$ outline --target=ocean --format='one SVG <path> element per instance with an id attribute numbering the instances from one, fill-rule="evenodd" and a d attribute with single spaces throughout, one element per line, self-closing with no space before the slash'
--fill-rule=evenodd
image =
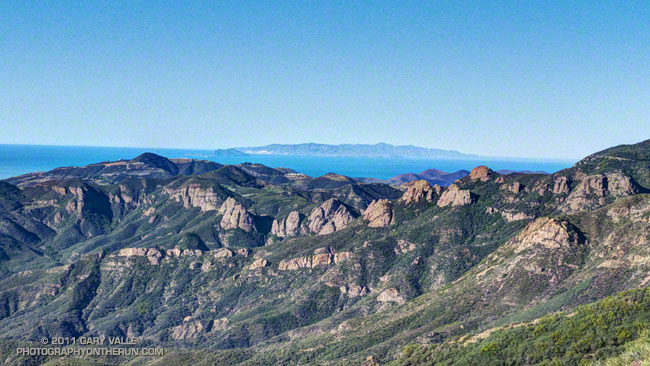
<path id="1" fill-rule="evenodd" d="M 381 179 L 387 179 L 399 174 L 408 173 L 417 173 L 430 168 L 451 172 L 463 169 L 470 170 L 477 165 L 486 165 L 494 170 L 508 169 L 517 170 L 545 171 L 551 173 L 572 166 L 576 161 L 493 158 L 455 159 L 441 159 L 437 160 L 421 159 L 350 157 L 324 157 L 302 156 L 266 155 L 231 156 L 214 156 L 210 150 L 100 147 L 61 146 L 23 145 L 0 145 L 0 179 L 6 178 L 36 171 L 45 171 L 64 166 L 80 166 L 99 162 L 133 158 L 145 152 L 151 152 L 170 158 L 193 158 L 210 160 L 223 164 L 236 164 L 246 162 L 259 163 L 272 167 L 286 167 L 311 176 L 318 176 L 332 172 L 352 177 L 371 177 Z"/>

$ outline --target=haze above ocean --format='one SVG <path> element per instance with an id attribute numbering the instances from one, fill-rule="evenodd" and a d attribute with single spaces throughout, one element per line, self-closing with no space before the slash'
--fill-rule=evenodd
<path id="1" fill-rule="evenodd" d="M 145 152 L 151 152 L 170 158 L 191 158 L 211 160 L 223 164 L 237 164 L 245 162 L 259 163 L 272 167 L 286 167 L 311 176 L 318 176 L 332 172 L 352 177 L 368 177 L 387 179 L 399 174 L 408 173 L 417 173 L 430 168 L 451 172 L 463 169 L 470 170 L 477 165 L 486 165 L 494 170 L 508 169 L 517 170 L 545 171 L 551 173 L 572 166 L 576 161 L 566 160 L 517 159 L 482 157 L 471 159 L 417 159 L 395 158 L 290 156 L 279 155 L 212 156 L 212 150 L 196 150 L 145 148 L 59 146 L 23 145 L 0 145 L 0 180 L 10 177 L 37 171 L 45 171 L 64 166 L 82 166 L 94 163 L 124 159 L 131 159 Z"/>

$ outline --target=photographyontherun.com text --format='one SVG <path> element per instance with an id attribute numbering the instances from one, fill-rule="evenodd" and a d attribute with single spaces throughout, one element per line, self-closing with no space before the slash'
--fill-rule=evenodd
<path id="1" fill-rule="evenodd" d="M 138 338 L 124 337 L 102 337 L 53 337 L 51 338 L 43 337 L 39 340 L 43 347 L 31 347 L 29 346 L 16 348 L 16 355 L 21 356 L 70 356 L 74 357 L 97 356 L 163 356 L 165 352 L 164 348 L 158 347 L 135 347 L 138 342 Z"/>

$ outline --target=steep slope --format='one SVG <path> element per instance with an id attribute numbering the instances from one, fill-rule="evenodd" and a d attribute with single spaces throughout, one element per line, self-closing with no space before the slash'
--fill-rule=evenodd
<path id="1" fill-rule="evenodd" d="M 556 313 L 533 321 L 490 330 L 470 337 L 463 337 L 441 345 L 429 346 L 414 345 L 406 348 L 400 358 L 391 364 L 395 366 L 404 365 L 416 366 L 421 365 L 505 365 L 509 364 L 532 365 L 560 364 L 571 365 L 591 364 L 595 361 L 604 360 L 630 347 L 626 343 L 639 339 L 647 345 L 649 335 L 647 329 L 650 324 L 650 290 L 644 289 L 624 292 L 615 296 L 609 297 L 592 304 L 581 306 L 571 313 Z M 622 365 L 641 365 L 640 361 L 647 361 L 648 354 L 647 350 L 644 358 L 627 354 Z"/>

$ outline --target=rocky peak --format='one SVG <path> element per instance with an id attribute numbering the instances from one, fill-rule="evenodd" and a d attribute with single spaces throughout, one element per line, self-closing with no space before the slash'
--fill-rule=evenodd
<path id="1" fill-rule="evenodd" d="M 312 210 L 309 216 L 309 224 L 308 226 L 310 231 L 319 235 L 329 234 L 345 227 L 349 223 L 355 219 L 356 215 L 352 212 L 340 201 L 338 199 L 332 198 Z"/>
<path id="2" fill-rule="evenodd" d="M 407 190 L 399 200 L 408 204 L 414 202 L 429 202 L 433 201 L 435 195 L 439 195 L 442 189 L 439 185 L 431 186 L 428 181 L 424 180 L 419 180 L 413 182 L 405 183 L 404 186 L 408 187 Z"/>
<path id="3" fill-rule="evenodd" d="M 287 237 L 294 236 L 298 235 L 299 231 L 300 224 L 301 218 L 301 214 L 297 211 L 291 211 L 287 217 L 279 220 L 277 219 L 274 220 L 272 226 L 271 233 L 279 237 Z"/>
<path id="4" fill-rule="evenodd" d="M 364 212 L 362 217 L 369 222 L 368 225 L 370 227 L 385 227 L 391 224 L 393 220 L 393 212 L 392 203 L 386 199 L 382 199 L 378 200 L 373 200 Z"/>
<path id="5" fill-rule="evenodd" d="M 166 158 L 162 156 L 152 153 L 146 152 L 142 154 L 131 160 L 131 162 L 139 162 L 149 166 L 155 168 L 161 169 L 175 176 L 178 172 L 178 168 L 173 162 Z"/>
<path id="6" fill-rule="evenodd" d="M 238 202 L 234 198 L 230 197 L 220 206 L 220 211 L 223 215 L 220 224 L 221 228 L 225 230 L 239 228 L 247 232 L 251 232 L 256 231 L 253 216 L 247 211 L 245 207 Z"/>
<path id="7" fill-rule="evenodd" d="M 470 172 L 469 176 L 471 181 L 479 180 L 483 182 L 489 180 L 494 176 L 499 174 L 495 172 L 490 169 L 486 166 L 481 165 L 476 167 Z"/>
<path id="8" fill-rule="evenodd" d="M 437 205 L 440 207 L 452 206 L 453 207 L 465 205 L 473 203 L 475 198 L 473 194 L 468 190 L 464 190 L 459 188 L 457 184 L 451 184 L 442 194 L 438 200 Z"/>

